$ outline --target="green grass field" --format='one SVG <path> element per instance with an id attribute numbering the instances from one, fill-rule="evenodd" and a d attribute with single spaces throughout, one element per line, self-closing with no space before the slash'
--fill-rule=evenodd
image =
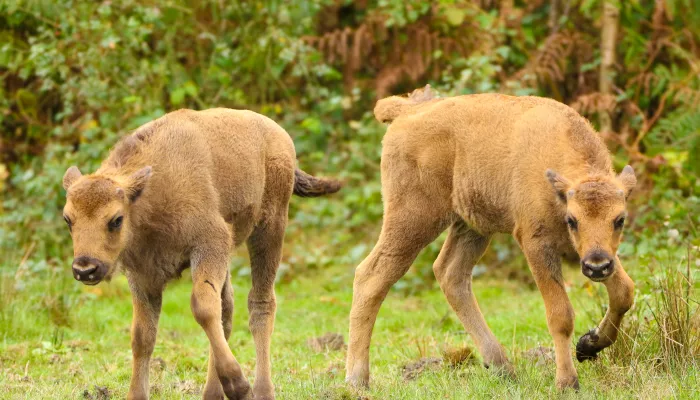
<path id="1" fill-rule="evenodd" d="M 444 351 L 472 345 L 439 289 L 424 290 L 415 295 L 392 291 L 381 309 L 374 333 L 371 351 L 372 389 L 358 392 L 350 390 L 344 383 L 344 349 L 315 352 L 306 341 L 329 332 L 341 333 L 347 341 L 347 321 L 352 295 L 352 267 L 336 267 L 322 272 L 317 271 L 277 286 L 278 308 L 273 344 L 273 378 L 278 399 L 396 399 L 547 398 L 561 396 L 565 398 L 691 398 L 699 396 L 700 378 L 696 359 L 670 368 L 659 360 L 653 349 L 646 348 L 633 337 L 625 337 L 617 352 L 608 350 L 594 363 L 577 364 L 581 386 L 580 392 L 558 393 L 554 386 L 554 363 L 530 358 L 527 351 L 539 346 L 552 347 L 545 323 L 543 302 L 538 292 L 521 283 L 486 276 L 475 279 L 475 289 L 487 321 L 515 364 L 517 376 L 515 380 L 503 379 L 482 367 L 479 358 L 454 366 L 447 363 L 426 369 L 407 382 L 402 376 L 402 367 L 426 357 L 441 357 Z M 131 317 L 130 295 L 125 277 L 121 276 L 111 283 L 92 288 L 85 287 L 69 301 L 60 297 L 61 287 L 51 288 L 61 306 L 33 300 L 40 297 L 20 294 L 6 290 L 0 322 L 0 399 L 45 398 L 104 398 L 107 391 L 112 398 L 125 398 L 130 376 L 129 326 Z M 151 398 L 199 398 L 206 377 L 207 339 L 192 317 L 189 305 L 190 280 L 187 276 L 169 286 L 166 292 L 151 372 Z M 254 347 L 247 326 L 246 296 L 250 286 L 247 278 L 234 278 L 235 301 L 234 328 L 229 344 L 249 378 L 254 381 Z M 570 297 L 577 312 L 575 339 L 595 325 L 605 301 L 603 290 L 587 283 L 579 272 L 569 268 Z M 635 308 L 644 307 L 649 298 L 639 295 Z M 62 285 L 79 285 L 66 279 L 56 279 Z M 54 328 L 57 319 L 64 318 L 63 328 Z M 621 348 L 633 348 L 631 355 L 622 355 Z"/>

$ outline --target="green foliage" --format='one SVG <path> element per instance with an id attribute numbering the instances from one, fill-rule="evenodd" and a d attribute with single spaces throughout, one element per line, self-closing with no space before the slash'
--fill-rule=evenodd
<path id="1" fill-rule="evenodd" d="M 275 0 L 240 2 L 135 1 L 91 2 L 73 0 L 61 2 L 0 0 L 0 120 L 2 143 L 0 147 L 0 248 L 7 273 L 20 265 L 41 275 L 66 262 L 70 254 L 69 237 L 59 217 L 64 195 L 59 181 L 70 164 L 92 172 L 119 138 L 140 125 L 177 108 L 235 107 L 257 110 L 278 121 L 293 135 L 301 166 L 314 174 L 340 177 L 347 185 L 338 197 L 293 203 L 281 279 L 335 263 L 330 254 L 354 265 L 368 253 L 377 236 L 382 213 L 379 164 L 384 127 L 374 121 L 370 111 L 378 93 L 407 91 L 428 82 L 444 96 L 493 91 L 521 95 L 546 95 L 576 106 L 597 121 L 597 83 L 600 1 L 575 1 L 559 13 L 555 28 L 548 25 L 552 10 L 548 2 L 437 1 L 433 2 L 384 0 L 378 2 L 317 0 L 297 3 Z M 616 132 L 609 141 L 619 167 L 631 160 L 647 185 L 632 199 L 641 206 L 623 249 L 626 253 L 652 254 L 663 242 L 668 229 L 678 229 L 680 239 L 697 244 L 697 222 L 690 217 L 697 209 L 700 138 L 698 54 L 697 8 L 688 0 L 657 2 L 621 2 L 616 99 L 612 110 Z M 441 247 L 437 242 L 424 251 L 411 274 L 397 286 L 409 291 L 432 285 L 431 264 Z M 512 241 L 497 239 L 484 265 L 516 264 L 524 268 Z M 245 261 L 237 259 L 236 266 L 245 275 Z"/>

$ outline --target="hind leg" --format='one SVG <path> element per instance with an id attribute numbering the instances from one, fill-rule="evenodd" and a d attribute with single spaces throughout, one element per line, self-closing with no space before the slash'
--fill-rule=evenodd
<path id="1" fill-rule="evenodd" d="M 281 258 L 282 245 L 287 218 L 287 211 L 286 206 L 274 220 L 259 225 L 253 232 L 247 242 L 251 261 L 252 287 L 248 297 L 249 325 L 256 346 L 256 369 L 253 393 L 256 400 L 274 400 L 274 387 L 271 377 L 271 359 L 270 355 L 271 337 L 273 332 L 276 308 L 274 285 L 276 274 Z"/>
<path id="2" fill-rule="evenodd" d="M 509 362 L 502 347 L 488 326 L 480 310 L 472 289 L 472 270 L 477 261 L 481 258 L 490 241 L 489 237 L 483 236 L 466 226 L 464 222 L 459 221 L 452 226 L 440 253 L 433 267 L 437 280 L 449 303 L 461 321 L 465 329 L 473 338 L 483 357 L 486 366 L 494 366 L 512 375 L 512 367 Z"/>
<path id="3" fill-rule="evenodd" d="M 192 273 L 193 287 L 191 301 L 192 312 L 196 320 L 206 333 L 210 343 L 212 363 L 221 384 L 224 393 L 228 399 L 247 399 L 251 397 L 250 387 L 237 361 L 229 348 L 223 326 L 223 311 L 222 294 L 227 286 L 228 268 L 228 251 L 230 247 L 230 237 L 226 224 L 222 221 L 211 223 L 210 239 L 206 246 L 194 250 L 192 254 L 193 266 Z"/>
<path id="4" fill-rule="evenodd" d="M 353 298 L 350 316 L 349 343 L 346 367 L 346 381 L 355 386 L 367 386 L 369 382 L 369 350 L 372 332 L 379 309 L 389 290 L 406 272 L 421 249 L 434 240 L 446 226 L 447 222 L 436 208 L 410 202 L 397 209 L 387 208 L 383 225 L 378 242 L 370 254 L 356 269 L 353 290 Z"/>
<path id="5" fill-rule="evenodd" d="M 227 270 L 227 274 L 221 296 L 222 306 L 222 323 L 225 338 L 228 342 L 232 328 L 233 302 L 233 289 L 230 280 L 230 274 Z M 225 395 L 215 367 L 213 350 L 210 345 L 207 379 L 203 394 L 203 399 L 223 399 Z"/>

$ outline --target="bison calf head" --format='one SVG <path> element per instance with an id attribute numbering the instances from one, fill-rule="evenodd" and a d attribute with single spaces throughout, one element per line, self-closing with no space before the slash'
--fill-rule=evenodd
<path id="1" fill-rule="evenodd" d="M 98 174 L 83 176 L 77 167 L 69 167 L 63 178 L 63 186 L 67 193 L 67 200 L 63 212 L 63 216 L 73 238 L 74 259 L 72 265 L 72 272 L 76 280 L 89 285 L 95 285 L 105 279 L 109 280 L 114 272 L 117 259 L 131 236 L 131 222 L 129 216 L 129 208 L 138 198 L 144 189 L 151 174 L 151 167 L 142 168 L 128 177 L 106 176 Z"/>
<path id="2" fill-rule="evenodd" d="M 546 175 L 555 190 L 557 197 L 566 204 L 566 215 L 565 219 L 572 242 L 581 260 L 582 273 L 593 281 L 603 281 L 612 276 L 618 266 L 616 256 L 627 214 L 625 201 L 636 184 L 635 174 L 631 166 L 626 166 L 618 176 L 602 175 L 588 176 L 575 182 L 571 182 L 549 169 Z"/>

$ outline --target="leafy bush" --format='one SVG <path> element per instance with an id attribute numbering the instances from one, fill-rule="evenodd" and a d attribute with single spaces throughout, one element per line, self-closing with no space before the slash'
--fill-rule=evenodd
<path id="1" fill-rule="evenodd" d="M 64 170 L 73 164 L 92 172 L 118 138 L 140 125 L 177 108 L 233 107 L 254 109 L 280 122 L 294 138 L 301 166 L 314 174 L 336 176 L 347 182 L 341 196 L 294 203 L 282 276 L 338 262 L 355 265 L 367 254 L 377 235 L 382 212 L 378 166 L 384 129 L 369 113 L 377 96 L 410 90 L 429 82 L 444 95 L 497 91 L 516 95 L 533 94 L 549 96 L 573 106 L 597 124 L 602 114 L 610 114 L 612 132 L 603 132 L 619 167 L 631 161 L 644 179 L 635 196 L 639 215 L 622 250 L 644 256 L 665 247 L 669 229 L 677 229 L 679 238 L 698 246 L 697 224 L 700 130 L 697 106 L 700 99 L 698 71 L 698 11 L 688 0 L 620 2 L 618 56 L 612 93 L 599 92 L 601 0 L 580 0 L 558 10 L 551 2 L 473 1 L 329 1 L 288 2 L 276 0 L 240 2 L 201 1 L 194 5 L 183 0 L 150 2 L 18 1 L 0 0 L 0 126 L 0 186 L 3 190 L 0 220 L 0 247 L 6 272 L 11 274 L 19 263 L 38 273 L 65 263 L 70 254 L 69 238 L 59 216 L 64 196 L 60 183 Z M 409 291 L 432 284 L 430 265 L 440 248 L 434 243 L 420 258 L 417 267 L 403 284 Z M 497 239 L 484 264 L 513 263 L 513 241 Z"/>

